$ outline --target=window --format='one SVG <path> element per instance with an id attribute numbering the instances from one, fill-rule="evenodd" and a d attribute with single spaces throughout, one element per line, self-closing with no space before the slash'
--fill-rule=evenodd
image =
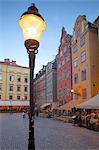
<path id="1" fill-rule="evenodd" d="M 67 46 L 64 47 L 64 52 L 68 51 L 67 50 Z"/>
<path id="2" fill-rule="evenodd" d="M 62 55 L 62 51 L 60 51 L 60 58 Z"/>
<path id="3" fill-rule="evenodd" d="M 76 38 L 78 38 L 79 37 L 81 33 L 80 28 L 76 33 Z"/>
<path id="4" fill-rule="evenodd" d="M 2 80 L 2 74 L 0 74 L 0 80 Z"/>
<path id="5" fill-rule="evenodd" d="M 82 71 L 82 81 L 86 80 L 86 69 L 85 69 L 83 70 Z"/>
<path id="6" fill-rule="evenodd" d="M 86 52 L 84 50 L 81 54 L 81 62 L 84 62 L 86 59 Z"/>
<path id="7" fill-rule="evenodd" d="M 25 77 L 24 80 L 25 83 L 29 82 L 28 81 L 28 77 Z"/>
<path id="8" fill-rule="evenodd" d="M 77 47 L 74 47 L 73 50 L 74 54 L 77 50 Z"/>
<path id="9" fill-rule="evenodd" d="M 0 84 L 0 91 L 2 91 L 2 84 Z"/>
<path id="10" fill-rule="evenodd" d="M 21 76 L 18 76 L 17 78 L 17 82 L 21 82 Z"/>
<path id="11" fill-rule="evenodd" d="M 81 39 L 80 42 L 80 46 L 83 46 L 85 43 L 85 39 Z"/>
<path id="12" fill-rule="evenodd" d="M 71 71 L 69 70 L 67 70 L 66 74 L 66 78 L 70 77 L 71 75 Z"/>
<path id="13" fill-rule="evenodd" d="M 27 100 L 27 96 L 24 96 L 24 99 Z"/>
<path id="14" fill-rule="evenodd" d="M 27 92 L 28 90 L 28 86 L 24 86 L 24 91 Z"/>
<path id="15" fill-rule="evenodd" d="M 13 81 L 14 80 L 14 76 L 12 75 L 10 75 L 9 80 L 9 81 Z"/>
<path id="16" fill-rule="evenodd" d="M 87 91 L 88 90 L 84 89 L 82 91 L 82 98 L 85 99 L 87 98 Z"/>
<path id="17" fill-rule="evenodd" d="M 64 36 L 62 39 L 62 45 L 64 42 Z"/>
<path id="18" fill-rule="evenodd" d="M 11 96 L 10 94 L 9 99 L 12 100 L 13 98 L 12 94 Z"/>
<path id="19" fill-rule="evenodd" d="M 17 91 L 21 91 L 21 86 L 18 85 L 17 87 Z"/>
<path id="20" fill-rule="evenodd" d="M 20 100 L 20 96 L 18 94 L 17 99 Z"/>
<path id="21" fill-rule="evenodd" d="M 66 56 L 66 62 L 67 64 L 70 60 L 70 55 Z"/>
<path id="22" fill-rule="evenodd" d="M 0 94 L 0 100 L 2 98 Z"/>
<path id="23" fill-rule="evenodd" d="M 78 82 L 78 74 L 77 72 L 74 76 L 74 83 L 77 84 Z"/>
<path id="24" fill-rule="evenodd" d="M 74 60 L 74 67 L 77 67 L 78 65 L 78 58 L 77 56 Z"/>
<path id="25" fill-rule="evenodd" d="M 9 91 L 13 91 L 13 85 L 9 85 Z"/>

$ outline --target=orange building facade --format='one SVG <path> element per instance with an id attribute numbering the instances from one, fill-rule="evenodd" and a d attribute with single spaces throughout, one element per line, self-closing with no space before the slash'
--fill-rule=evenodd
<path id="1" fill-rule="evenodd" d="M 72 42 L 72 76 L 73 76 L 72 80 L 74 93 L 73 96 L 73 100 L 81 102 L 83 102 L 87 100 L 96 95 L 99 91 L 99 44 L 99 32 L 99 25 L 97 22 L 99 22 L 99 16 L 96 20 L 96 22 L 91 23 L 88 20 L 87 22 L 86 16 L 78 16 L 75 23 L 74 28 Z"/>

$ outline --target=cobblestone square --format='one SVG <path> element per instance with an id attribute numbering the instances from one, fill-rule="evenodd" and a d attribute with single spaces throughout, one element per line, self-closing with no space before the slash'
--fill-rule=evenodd
<path id="1" fill-rule="evenodd" d="M 36 150 L 98 150 L 99 148 L 99 133 L 94 131 L 89 130 L 84 128 L 78 127 L 73 126 L 73 125 L 68 123 L 64 123 L 64 122 L 51 119 L 38 117 L 39 118 L 35 118 L 35 144 Z M 11 114 L 7 113 L 4 113 L 0 114 L 0 150 L 27 150 L 28 148 L 28 116 L 25 117 L 27 118 L 22 118 L 22 114 L 20 113 L 13 113 Z"/>

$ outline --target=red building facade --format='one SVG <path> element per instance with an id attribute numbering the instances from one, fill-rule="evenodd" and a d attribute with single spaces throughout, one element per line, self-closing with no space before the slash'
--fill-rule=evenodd
<path id="1" fill-rule="evenodd" d="M 72 64 L 71 49 L 71 37 L 72 39 L 71 35 L 67 34 L 64 27 L 63 26 L 61 36 L 59 50 L 58 48 L 57 64 L 57 100 L 62 104 L 64 104 L 70 101 L 71 99 L 72 101 L 71 87 L 72 89 Z"/>

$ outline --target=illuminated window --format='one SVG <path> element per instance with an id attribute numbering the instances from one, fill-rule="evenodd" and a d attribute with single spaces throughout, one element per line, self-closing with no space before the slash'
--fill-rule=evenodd
<path id="1" fill-rule="evenodd" d="M 86 52 L 84 50 L 81 54 L 81 62 L 84 62 L 86 59 Z"/>
<path id="2" fill-rule="evenodd" d="M 77 56 L 74 60 L 74 67 L 77 67 L 78 65 L 78 58 Z"/>

